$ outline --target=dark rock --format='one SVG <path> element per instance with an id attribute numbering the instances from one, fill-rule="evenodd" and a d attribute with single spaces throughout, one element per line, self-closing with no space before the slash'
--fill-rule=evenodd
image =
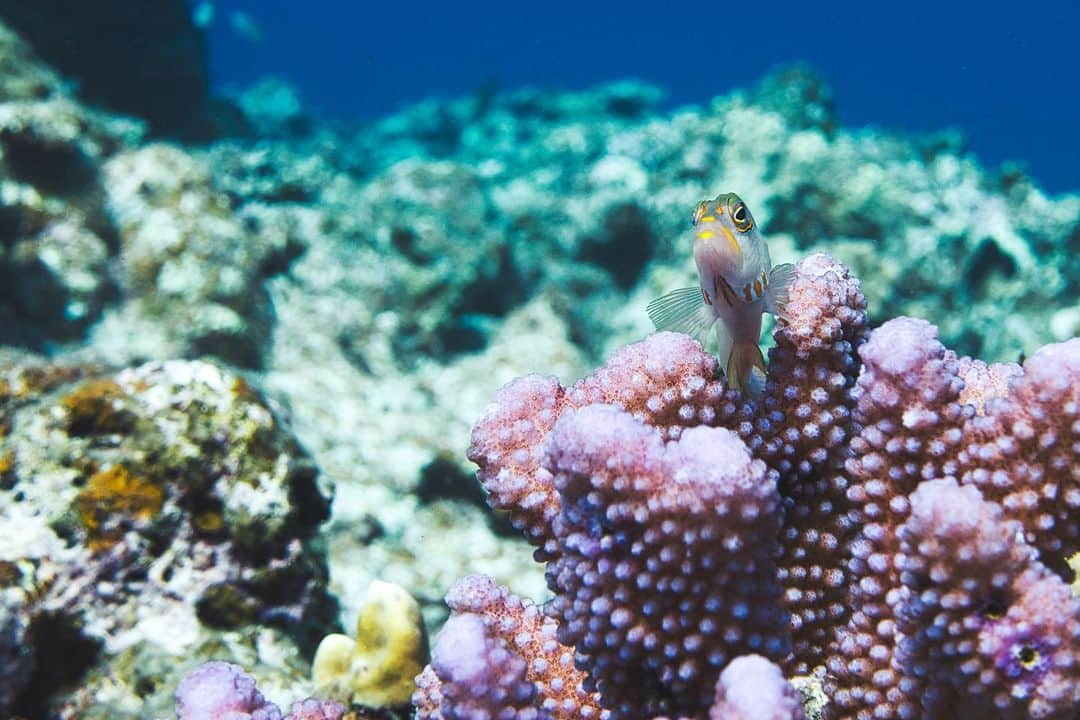
<path id="1" fill-rule="evenodd" d="M 163 0 L 150 6 L 129 0 L 102 0 L 90 3 L 67 0 L 0 0 L 0 15 L 31 44 L 37 54 L 63 74 L 77 81 L 81 98 L 109 109 L 146 119 L 153 133 L 194 139 L 207 137 L 211 130 L 207 57 L 205 36 L 192 22 L 185 0 Z"/>

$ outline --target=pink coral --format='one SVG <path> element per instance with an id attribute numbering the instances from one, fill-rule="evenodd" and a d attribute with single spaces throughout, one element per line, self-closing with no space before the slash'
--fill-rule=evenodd
<path id="1" fill-rule="evenodd" d="M 780 661 L 791 651 L 786 617 L 773 569 L 778 550 L 779 501 L 775 477 L 760 460 L 754 460 L 736 434 L 722 428 L 696 427 L 685 430 L 677 441 L 664 442 L 659 431 L 610 405 L 596 405 L 564 413 L 551 433 L 547 466 L 552 470 L 563 505 L 554 530 L 562 540 L 560 555 L 548 565 L 547 582 L 556 595 L 546 610 L 559 622 L 559 641 L 576 648 L 579 666 L 589 667 L 590 686 L 595 685 L 604 704 L 624 717 L 636 714 L 685 713 L 709 704 L 718 673 L 735 656 L 752 651 Z"/>
<path id="2" fill-rule="evenodd" d="M 598 696 L 582 689 L 585 674 L 574 667 L 573 651 L 555 639 L 556 623 L 542 616 L 535 605 L 515 597 L 487 577 L 474 575 L 459 581 L 447 598 L 453 613 L 436 640 L 432 661 L 417 678 L 417 690 L 413 698 L 417 720 L 606 720 L 614 715 L 598 705 Z M 805 720 L 798 693 L 785 681 L 779 667 L 760 656 L 750 655 L 733 659 L 710 690 L 711 720 Z M 656 716 L 654 720 L 672 720 L 666 716 Z M 647 717 L 640 708 L 635 716 Z"/>
<path id="3" fill-rule="evenodd" d="M 715 702 L 709 713 L 709 720 L 805 720 L 801 696 L 784 678 L 779 668 L 761 656 L 747 655 L 735 659 L 722 671 L 716 686 Z"/>
<path id="4" fill-rule="evenodd" d="M 1014 520 L 1003 520 L 1001 506 L 983 499 L 975 486 L 960 486 L 952 478 L 923 483 L 910 495 L 911 515 L 899 529 L 900 545 L 897 560 L 902 586 L 888 598 L 897 619 L 896 633 L 897 663 L 907 671 L 903 712 L 931 717 L 1059 718 L 1066 720 L 1080 701 L 1080 687 L 1075 666 L 1077 645 L 1080 641 L 1080 602 L 1056 576 L 1037 560 L 1034 548 L 1014 540 L 1022 525 Z"/>
<path id="5" fill-rule="evenodd" d="M 752 650 L 776 658 L 791 674 L 825 670 L 832 715 L 839 718 L 949 717 L 958 707 L 1042 717 L 1072 717 L 1080 701 L 1063 688 L 1080 687 L 1080 612 L 1068 598 L 1063 559 L 1080 545 L 1080 339 L 1044 348 L 1021 368 L 960 358 L 940 344 L 934 326 L 902 317 L 869 333 L 859 284 L 841 264 L 818 254 L 798 264 L 786 315 L 778 321 L 765 390 L 753 400 L 727 389 L 713 359 L 686 337 L 661 332 L 618 352 L 604 368 L 567 389 L 553 379 L 525 378 L 501 390 L 474 430 L 471 454 L 494 507 L 508 511 L 536 547 L 554 597 L 545 607 L 584 680 L 613 718 L 648 718 L 661 711 L 702 719 L 714 700 L 709 693 L 732 658 Z M 737 632 L 717 631 L 749 597 L 753 609 Z M 956 523 L 928 521 L 926 498 L 935 498 L 944 519 L 956 512 Z M 987 517 L 985 529 L 965 535 L 963 516 Z M 1002 556 L 992 549 L 1004 537 L 1015 549 Z M 986 622 L 986 608 L 1000 608 L 1001 621 Z M 757 522 L 745 523 L 739 507 L 751 508 Z M 711 546 L 721 536 L 728 544 L 722 556 Z M 939 623 L 955 623 L 961 634 L 944 633 Z M 1044 598 L 1058 598 L 1056 612 Z"/>
<path id="6" fill-rule="evenodd" d="M 675 436 L 686 426 L 715 423 L 718 402 L 725 388 L 722 382 L 716 380 L 717 361 L 688 336 L 672 333 L 660 333 L 648 340 L 619 349 L 602 369 L 567 389 L 554 378 L 529 375 L 512 382 L 497 393 L 474 429 L 468 457 L 481 467 L 479 476 L 495 509 L 510 511 L 511 520 L 538 549 L 538 559 L 550 557 L 556 550 L 546 545 L 553 540 L 551 525 L 561 505 L 550 474 L 541 464 L 544 442 L 562 411 L 597 403 L 614 404 L 637 418 Z"/>

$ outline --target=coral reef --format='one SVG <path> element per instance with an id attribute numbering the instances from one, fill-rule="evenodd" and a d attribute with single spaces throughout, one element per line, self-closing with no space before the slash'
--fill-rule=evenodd
<path id="1" fill-rule="evenodd" d="M 260 205 L 293 219 L 303 254 L 265 284 L 276 312 L 262 383 L 291 413 L 298 434 L 339 488 L 340 498 L 329 532 L 335 590 L 343 597 L 350 624 L 364 587 L 375 577 L 401 583 L 421 601 L 429 621 L 442 619 L 441 598 L 455 578 L 482 565 L 515 591 L 538 599 L 541 578 L 522 569 L 520 549 L 492 531 L 467 490 L 430 501 L 426 482 L 437 474 L 445 487 L 468 487 L 469 466 L 460 459 L 470 426 L 498 385 L 538 368 L 567 380 L 651 330 L 644 309 L 648 300 L 692 280 L 694 270 L 682 238 L 691 202 L 730 188 L 750 199 L 778 263 L 816 249 L 827 249 L 868 279 L 866 314 L 879 320 L 901 313 L 924 316 L 937 324 L 947 345 L 993 360 L 1008 360 L 1079 332 L 1061 313 L 1076 303 L 1075 239 L 1080 237 L 1080 200 L 1074 196 L 1047 197 L 1028 178 L 985 171 L 951 135 L 913 141 L 837 127 L 827 86 L 804 70 L 779 74 L 754 91 L 733 93 L 704 107 L 660 112 L 656 89 L 627 83 L 570 95 L 524 90 L 452 101 L 427 101 L 355 133 L 335 133 L 317 124 L 301 138 L 221 143 L 207 149 L 214 180 L 239 211 Z M 806 588 L 802 622 L 828 624 L 828 608 L 841 601 Z M 822 432 L 850 432 L 850 418 L 821 412 Z M 449 538 L 432 562 L 418 525 Z M 833 372 L 858 372 L 859 359 L 839 354 Z M 821 517 L 809 511 L 799 532 L 813 532 Z M 823 544 L 821 563 L 836 558 Z"/>
<path id="2" fill-rule="evenodd" d="M 470 451 L 494 508 L 507 510 L 542 559 L 554 598 L 544 606 L 562 644 L 573 648 L 583 682 L 613 718 L 646 718 L 670 712 L 698 718 L 707 712 L 716 678 L 734 655 L 758 651 L 794 672 L 824 671 L 831 716 L 846 718 L 955 717 L 957 712 L 1006 717 L 1070 718 L 1080 706 L 1080 605 L 1064 579 L 1064 559 L 1077 550 L 1076 520 L 1080 507 L 1080 340 L 1045 347 L 1019 368 L 980 365 L 943 348 L 933 325 L 901 317 L 868 334 L 862 294 L 845 267 L 818 254 L 799 263 L 787 315 L 778 321 L 765 392 L 753 400 L 725 390 L 714 360 L 685 337 L 662 332 L 618 352 L 607 366 L 567 389 L 554 379 L 526 376 L 500 391 L 476 426 Z M 443 667 L 439 694 L 452 698 L 455 672 Z"/>
<path id="3" fill-rule="evenodd" d="M 75 27 L 107 43 L 135 4 L 114 0 L 72 10 L 46 40 L 21 21 L 28 43 L 0 23 L 0 343 L 58 355 L 56 363 L 22 357 L 5 365 L 0 387 L 0 700 L 27 716 L 161 717 L 186 659 L 224 658 L 253 670 L 266 697 L 279 705 L 310 692 L 309 652 L 333 626 L 325 574 L 351 625 L 374 578 L 408 588 L 432 628 L 447 617 L 442 598 L 457 578 L 479 569 L 522 597 L 542 598 L 545 579 L 503 514 L 491 514 L 463 456 L 471 427 L 499 386 L 536 369 L 559 376 L 508 389 L 505 432 L 474 446 L 505 457 L 499 471 L 481 470 L 492 499 L 554 568 L 562 593 L 594 593 L 575 573 L 666 558 L 665 542 L 628 560 L 623 548 L 577 543 L 569 554 L 561 533 L 608 532 L 587 499 L 585 471 L 607 498 L 619 482 L 601 468 L 553 464 L 547 444 L 558 421 L 568 449 L 594 403 L 617 405 L 634 418 L 635 437 L 652 449 L 738 435 L 768 496 L 731 495 L 781 529 L 738 556 L 775 566 L 780 608 L 790 616 L 790 637 L 766 630 L 737 648 L 779 661 L 789 677 L 842 659 L 830 693 L 858 711 L 907 664 L 939 670 L 950 686 L 926 690 L 933 703 L 960 703 L 956 670 L 918 634 L 923 610 L 908 602 L 921 562 L 914 510 L 891 499 L 912 497 L 919 483 L 950 475 L 1023 528 L 1023 553 L 998 557 L 1009 579 L 1037 579 L 1047 596 L 1077 543 L 1073 496 L 1059 481 L 1071 426 L 1056 414 L 1073 350 L 1035 348 L 1080 334 L 1080 196 L 1049 197 L 1020 172 L 984 170 L 954 134 L 911 139 L 838 127 L 830 88 L 805 68 L 790 69 L 702 106 L 664 110 L 659 89 L 629 81 L 569 94 L 522 89 L 423 102 L 362 128 L 318 119 L 284 83 L 265 83 L 237 99 L 247 137 L 196 146 L 147 140 L 156 131 L 198 134 L 207 118 L 187 62 L 176 62 L 177 83 L 145 83 L 160 62 L 129 63 L 107 80 L 145 102 L 188 103 L 163 123 L 152 108 L 133 108 L 149 125 L 88 107 L 107 100 L 48 48 Z M 619 348 L 648 334 L 647 301 L 694 276 L 681 234 L 692 202 L 730 188 L 751 201 L 778 262 L 827 248 L 865 280 L 862 291 L 843 268 L 820 257 L 806 262 L 794 320 L 772 333 L 771 388 L 752 406 L 728 392 L 708 354 L 684 337 Z M 1052 703 L 1058 650 L 1028 642 L 1011 618 L 1037 611 L 1024 587 L 1005 583 L 993 613 L 972 632 L 1018 654 L 1000 666 L 1033 678 L 1029 701 Z M 565 604 L 542 631 L 583 646 L 552 646 L 553 658 L 587 656 L 606 698 L 625 675 L 617 657 L 584 645 L 616 629 L 597 594 L 588 607 Z M 681 688 L 660 707 L 703 713 L 718 702 L 723 660 L 676 647 L 683 658 L 653 658 L 663 686 Z M 492 657 L 507 657 L 507 682 L 523 687 L 513 637 L 476 636 L 477 621 L 465 620 L 456 634 Z M 661 602 L 641 630 L 666 648 L 683 638 Z M 86 74 L 120 54 L 164 52 L 175 45 L 123 43 L 86 56 Z M 936 348 L 898 371 L 887 350 L 907 336 Z M 937 325 L 943 343 L 907 321 L 869 337 L 869 326 L 897 313 L 924 316 Z M 912 416 L 894 412 L 881 398 L 914 396 L 897 372 L 928 393 Z M 189 27 L 169 1 L 142 23 Z M 632 508 L 666 499 L 646 472 Z M 696 568 L 714 554 L 701 537 L 680 559 Z M 954 357 L 943 346 L 996 361 L 1029 357 L 1024 369 Z M 246 383 L 218 365 L 164 362 L 205 357 L 245 368 Z M 50 17 L 50 1 L 10 5 L 14 14 Z M 903 457 L 895 478 L 875 478 L 875 464 Z M 623 516 L 613 536 L 653 537 Z M 690 467 L 666 449 L 648 468 Z M 556 480 L 580 501 L 565 519 Z M 577 683 L 559 702 L 596 703 Z M 331 520 L 317 531 L 328 510 L 328 483 L 337 487 Z M 459 672 L 449 649 L 440 660 L 443 674 Z M 762 570 L 729 567 L 728 580 Z M 603 356 L 608 365 L 574 385 Z M 776 612 L 773 594 L 754 609 Z"/>
<path id="4" fill-rule="evenodd" d="M 23 41 L 0 22 L 0 65 L 4 71 L 0 94 L 0 234 L 5 239 L 0 245 L 0 342 L 40 347 L 45 340 L 74 337 L 98 317 L 112 290 L 105 265 L 114 246 L 114 235 L 104 207 L 100 179 L 100 164 L 125 144 L 137 142 L 142 130 L 136 123 L 90 111 L 74 102 L 66 92 L 61 78 L 35 58 Z"/>
<path id="5" fill-rule="evenodd" d="M 328 514 L 331 492 L 308 458 L 255 392 L 240 377 L 203 362 L 155 363 L 116 372 L 52 364 L 30 357 L 4 357 L 0 364 L 0 456 L 11 459 L 0 488 L 0 598 L 0 664 L 4 669 L 0 692 L 4 708 L 35 716 L 50 702 L 54 713 L 88 718 L 142 716 L 160 710 L 163 664 L 233 646 L 258 645 L 270 658 L 294 643 L 309 652 L 336 620 L 337 606 L 327 594 L 325 558 L 311 538 Z M 92 689 L 108 687 L 115 705 L 109 709 L 92 707 Z M 82 693 L 49 697 L 55 686 L 81 679 Z M 149 686 L 140 676 L 156 676 Z"/>
<path id="6" fill-rule="evenodd" d="M 370 586 L 357 619 L 355 639 L 341 634 L 331 634 L 321 640 L 314 657 L 312 667 L 313 679 L 321 695 L 372 708 L 400 707 L 408 704 L 414 689 L 414 679 L 421 671 L 428 658 L 427 640 L 418 602 L 405 590 L 391 583 L 373 581 Z"/>

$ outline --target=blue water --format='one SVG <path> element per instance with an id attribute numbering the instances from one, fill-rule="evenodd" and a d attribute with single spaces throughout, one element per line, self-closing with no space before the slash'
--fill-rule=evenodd
<path id="1" fill-rule="evenodd" d="M 634 76 L 664 87 L 672 104 L 700 103 L 734 88 L 751 86 L 776 65 L 803 60 L 821 71 L 834 88 L 842 124 L 916 132 L 958 127 L 987 166 L 1017 160 L 1050 191 L 1080 190 L 1080 1 L 987 3 L 914 0 L 907 2 L 669 2 L 442 2 L 380 3 L 338 0 L 220 0 L 210 33 L 214 77 L 220 86 L 240 86 L 271 72 L 294 83 L 311 108 L 336 116 L 372 118 L 431 95 L 456 96 L 495 83 L 508 88 L 527 84 L 578 90 L 603 81 Z M 252 42 L 233 30 L 226 17 L 235 9 L 247 13 L 257 26 L 262 40 Z"/>

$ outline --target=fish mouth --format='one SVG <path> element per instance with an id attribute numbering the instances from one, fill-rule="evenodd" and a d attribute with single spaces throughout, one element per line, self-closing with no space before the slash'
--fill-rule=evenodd
<path id="1" fill-rule="evenodd" d="M 702 241 L 717 241 L 726 242 L 726 246 L 735 259 L 735 264 L 738 264 L 738 260 L 741 256 L 741 249 L 734 234 L 725 224 L 717 222 L 712 222 L 695 228 L 695 242 Z M 720 253 L 714 248 L 714 252 Z"/>

